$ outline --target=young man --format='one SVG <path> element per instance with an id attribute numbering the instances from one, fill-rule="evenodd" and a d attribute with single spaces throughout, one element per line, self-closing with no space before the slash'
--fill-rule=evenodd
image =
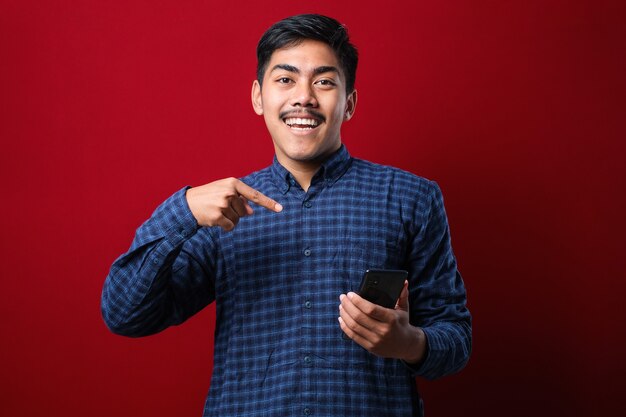
<path id="1" fill-rule="evenodd" d="M 104 318 L 111 331 L 128 336 L 145 336 L 182 322 L 211 302 L 216 300 L 216 320 L 214 369 L 204 416 L 281 416 L 294 415 L 415 416 L 423 413 L 414 377 L 436 378 L 462 369 L 471 351 L 471 318 L 466 306 L 466 294 L 450 244 L 449 230 L 440 191 L 437 184 L 400 170 L 352 158 L 340 139 L 341 124 L 353 116 L 358 98 L 354 85 L 358 56 L 344 28 L 334 19 L 317 15 L 299 15 L 275 23 L 259 41 L 257 78 L 252 85 L 252 104 L 256 113 L 263 116 L 275 146 L 275 161 L 270 167 L 241 179 L 225 179 L 194 188 L 184 188 L 166 200 L 138 230 L 130 250 L 115 261 L 103 288 L 102 309 Z M 370 303 L 355 293 L 366 269 L 374 269 L 406 269 L 410 274 L 395 308 L 389 309 Z"/>

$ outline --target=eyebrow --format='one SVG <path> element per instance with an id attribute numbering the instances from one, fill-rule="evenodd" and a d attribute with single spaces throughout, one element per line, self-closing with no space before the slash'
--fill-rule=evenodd
<path id="1" fill-rule="evenodd" d="M 281 69 L 292 73 L 299 74 L 301 72 L 297 67 L 287 64 L 277 64 L 272 68 L 270 72 Z M 329 72 L 334 72 L 339 74 L 339 70 L 333 66 L 322 66 L 316 67 L 313 71 L 313 75 L 317 75 Z"/>

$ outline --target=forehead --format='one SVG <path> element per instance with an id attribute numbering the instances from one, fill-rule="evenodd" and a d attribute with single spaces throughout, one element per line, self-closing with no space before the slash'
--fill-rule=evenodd
<path id="1" fill-rule="evenodd" d="M 269 62 L 266 74 L 270 72 L 276 65 L 285 64 L 293 66 L 304 72 L 312 71 L 316 68 L 326 66 L 336 67 L 343 76 L 336 54 L 330 46 L 322 42 L 313 40 L 305 40 L 295 45 L 289 46 L 275 50 L 272 54 Z"/>

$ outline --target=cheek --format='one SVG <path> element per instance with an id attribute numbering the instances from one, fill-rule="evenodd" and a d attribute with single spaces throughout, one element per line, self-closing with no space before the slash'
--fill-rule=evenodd
<path id="1" fill-rule="evenodd" d="M 343 119 L 346 109 L 346 100 L 340 97 L 336 97 L 332 100 L 333 112 L 333 117 L 336 119 Z"/>
<path id="2" fill-rule="evenodd" d="M 270 114 L 276 117 L 280 111 L 283 100 L 281 98 L 279 94 L 273 93 L 268 91 L 262 96 L 263 102 L 263 108 L 265 114 Z"/>
<path id="3" fill-rule="evenodd" d="M 333 117 L 332 124 L 335 125 L 339 125 L 343 122 L 345 114 L 345 105 L 338 105 L 335 109 L 332 116 Z"/>

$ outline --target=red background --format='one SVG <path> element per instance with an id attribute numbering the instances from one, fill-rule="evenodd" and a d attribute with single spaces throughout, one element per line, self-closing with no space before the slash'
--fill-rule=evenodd
<path id="1" fill-rule="evenodd" d="M 274 151 L 261 118 L 253 113 L 248 96 L 255 71 L 255 46 L 261 34 L 273 21 L 298 12 L 325 12 L 346 23 L 361 54 L 357 85 L 360 97 L 355 118 L 346 125 L 342 136 L 352 155 L 400 167 L 438 181 L 444 192 L 456 252 L 467 284 L 474 321 L 474 353 L 463 373 L 434 382 L 420 381 L 429 416 L 624 415 L 625 339 L 624 289 L 625 183 L 624 154 L 626 95 L 626 12 L 623 1 L 449 1 L 321 2 L 305 6 L 299 2 L 119 1 L 52 1 L 30 2 L 2 0 L 0 5 L 0 177 L 1 183 L 0 414 L 4 416 L 199 416 L 210 380 L 214 310 L 211 306 L 183 325 L 155 336 L 133 340 L 109 334 L 99 314 L 100 289 L 112 261 L 129 246 L 135 229 L 163 199 L 184 185 L 197 185 L 228 176 L 240 176 L 269 164 Z"/>

